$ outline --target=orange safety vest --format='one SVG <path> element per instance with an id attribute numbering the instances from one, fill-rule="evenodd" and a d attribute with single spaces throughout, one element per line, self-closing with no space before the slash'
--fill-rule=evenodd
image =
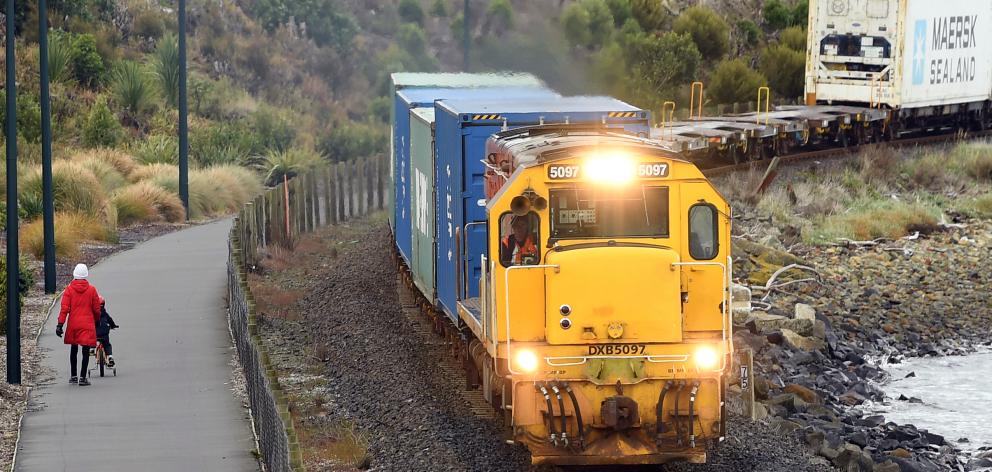
<path id="1" fill-rule="evenodd" d="M 523 262 L 523 257 L 528 256 L 537 256 L 537 248 L 531 235 L 528 235 L 524 243 L 515 245 L 511 258 L 511 265 L 521 265 Z M 508 250 L 510 246 L 510 237 L 513 235 L 509 235 L 503 238 L 502 243 Z"/>

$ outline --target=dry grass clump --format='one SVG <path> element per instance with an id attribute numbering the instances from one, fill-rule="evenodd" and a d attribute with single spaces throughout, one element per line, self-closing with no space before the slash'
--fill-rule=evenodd
<path id="1" fill-rule="evenodd" d="M 114 231 L 98 219 L 92 216 L 76 212 L 57 212 L 54 219 L 54 229 L 56 258 L 63 261 L 68 261 L 77 258 L 79 254 L 79 243 L 83 241 L 106 241 L 113 240 L 115 236 Z M 44 256 L 44 244 L 43 219 L 38 219 L 21 227 L 20 238 L 21 248 L 40 259 Z"/>
<path id="2" fill-rule="evenodd" d="M 99 180 L 88 168 L 79 163 L 61 160 L 53 162 L 52 170 L 53 174 L 53 197 L 56 208 L 63 211 L 77 212 L 89 215 L 98 215 L 106 201 L 105 192 Z M 24 200 L 42 202 L 42 173 L 40 167 L 32 170 L 20 184 L 19 189 L 20 195 Z M 37 215 L 29 212 L 25 216 L 29 219 Z"/>
<path id="3" fill-rule="evenodd" d="M 72 157 L 72 160 L 79 161 L 94 159 L 102 161 L 112 166 L 122 175 L 126 177 L 133 172 L 137 165 L 132 156 L 120 150 L 104 148 L 98 148 L 83 151 L 76 154 Z"/>
<path id="4" fill-rule="evenodd" d="M 155 179 L 162 177 L 172 176 L 178 183 L 178 167 L 170 164 L 155 163 L 153 164 L 137 165 L 129 175 L 129 180 L 134 183 L 144 180 Z"/>
<path id="5" fill-rule="evenodd" d="M 988 193 L 975 198 L 964 205 L 963 212 L 969 216 L 976 218 L 992 219 L 992 193 Z"/>
<path id="6" fill-rule="evenodd" d="M 185 212 L 181 201 L 176 195 L 148 181 L 130 185 L 121 189 L 113 195 L 112 200 L 117 212 L 118 225 L 126 226 L 138 223 L 146 223 L 162 221 L 173 222 L 183 221 L 185 217 Z"/>
<path id="7" fill-rule="evenodd" d="M 987 182 L 992 180 L 992 143 L 987 142 L 971 143 L 959 145 L 954 152 L 962 154 L 961 159 L 964 169 L 969 176 L 978 180 Z"/>
<path id="8" fill-rule="evenodd" d="M 93 173 L 105 191 L 109 193 L 126 184 L 125 176 L 120 172 L 110 163 L 104 160 L 94 157 L 88 157 L 75 161 L 80 165 Z"/>
<path id="9" fill-rule="evenodd" d="M 934 207 L 920 203 L 913 203 L 892 200 L 888 201 L 874 201 L 858 209 L 826 218 L 812 239 L 827 242 L 842 238 L 861 240 L 871 240 L 879 238 L 897 239 L 917 231 L 928 233 L 936 229 L 939 219 L 939 212 Z"/>
<path id="10" fill-rule="evenodd" d="M 871 148 L 861 153 L 860 170 L 860 174 L 864 181 L 869 182 L 890 180 L 896 175 L 902 156 L 895 151 L 892 147 L 885 146 Z"/>

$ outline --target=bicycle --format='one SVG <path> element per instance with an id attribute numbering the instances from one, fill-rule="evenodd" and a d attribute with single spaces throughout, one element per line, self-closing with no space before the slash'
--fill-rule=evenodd
<path id="1" fill-rule="evenodd" d="M 100 377 L 104 377 L 106 368 L 111 369 L 115 378 L 117 375 L 117 371 L 116 366 L 112 367 L 107 365 L 108 357 L 102 343 L 98 339 L 96 348 L 92 351 L 92 355 L 96 358 L 96 362 Z M 93 369 L 89 369 L 91 378 Z"/>

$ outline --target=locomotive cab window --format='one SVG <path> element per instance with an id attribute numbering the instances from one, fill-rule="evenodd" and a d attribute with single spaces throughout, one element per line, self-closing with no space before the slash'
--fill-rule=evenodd
<path id="1" fill-rule="evenodd" d="M 531 212 L 526 215 L 518 216 L 511 213 L 506 213 L 500 217 L 500 239 L 499 260 L 504 267 L 524 265 L 536 265 L 540 263 L 540 255 L 539 251 L 540 243 L 539 234 L 540 218 L 536 213 Z"/>
<path id="2" fill-rule="evenodd" d="M 716 208 L 710 204 L 701 203 L 692 206 L 689 211 L 689 253 L 695 260 L 710 260 L 715 258 L 719 249 L 718 236 L 718 214 Z"/>
<path id="3" fill-rule="evenodd" d="M 610 187 L 588 186 L 588 187 L 550 189 L 550 202 L 549 206 L 551 239 L 627 238 L 642 237 L 665 238 L 669 237 L 669 191 L 668 187 L 633 186 L 616 188 Z"/>

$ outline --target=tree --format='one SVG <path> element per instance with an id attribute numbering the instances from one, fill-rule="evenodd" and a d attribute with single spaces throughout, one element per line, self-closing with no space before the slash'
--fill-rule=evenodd
<path id="1" fill-rule="evenodd" d="M 621 28 L 627 21 L 629 19 L 633 18 L 633 13 L 631 4 L 631 0 L 606 0 L 607 5 L 613 18 L 615 28 Z"/>
<path id="2" fill-rule="evenodd" d="M 777 95 L 793 98 L 798 97 L 803 94 L 804 88 L 805 62 L 805 53 L 794 50 L 782 44 L 773 44 L 765 48 L 760 57 L 760 67 L 771 87 Z"/>
<path id="3" fill-rule="evenodd" d="M 726 54 L 729 48 L 729 25 L 711 9 L 704 6 L 694 6 L 684 11 L 676 20 L 674 26 L 674 32 L 690 35 L 695 43 L 698 50 L 706 59 L 716 59 Z"/>
<path id="4" fill-rule="evenodd" d="M 561 22 L 567 38 L 572 44 L 576 44 L 591 48 L 601 47 L 609 38 L 614 28 L 614 20 L 609 8 L 604 0 L 582 0 L 572 4 L 568 7 L 562 17 Z"/>
<path id="5" fill-rule="evenodd" d="M 101 96 L 97 100 L 90 112 L 87 116 L 83 128 L 83 140 L 85 145 L 89 147 L 114 147 L 119 144 L 123 137 L 123 129 L 117 118 L 110 109 L 105 98 Z"/>
<path id="6" fill-rule="evenodd" d="M 434 0 L 431 7 L 430 12 L 432 16 L 442 18 L 448 16 L 447 8 L 445 0 Z"/>
<path id="7" fill-rule="evenodd" d="M 672 32 L 660 35 L 649 34 L 638 37 L 632 41 L 628 47 L 626 61 L 633 75 L 637 78 L 635 82 L 640 91 L 656 99 L 671 96 L 673 89 L 695 78 L 697 70 L 702 58 L 691 38 L 687 35 Z"/>
<path id="8" fill-rule="evenodd" d="M 649 32 L 663 29 L 667 14 L 661 2 L 657 0 L 631 0 L 630 3 L 633 16 L 645 31 Z"/>
<path id="9" fill-rule="evenodd" d="M 806 27 L 808 23 L 809 9 L 808 0 L 799 0 L 793 9 L 792 20 L 792 25 Z"/>
<path id="10" fill-rule="evenodd" d="M 424 11 L 417 0 L 400 0 L 398 7 L 398 11 L 399 15 L 403 21 L 422 25 L 425 17 Z"/>
<path id="11" fill-rule="evenodd" d="M 509 0 L 493 0 L 488 7 L 487 12 L 488 20 L 494 24 L 498 31 L 502 31 L 512 27 L 513 19 L 513 10 Z"/>
<path id="12" fill-rule="evenodd" d="M 744 60 L 740 59 L 722 61 L 717 67 L 712 76 L 708 90 L 710 96 L 718 103 L 748 102 L 756 97 L 758 88 L 767 85 L 767 79 L 760 73 L 750 68 Z"/>
<path id="13" fill-rule="evenodd" d="M 797 26 L 793 26 L 783 30 L 780 34 L 779 39 L 780 43 L 796 51 L 806 52 L 807 40 L 807 32 L 803 27 Z"/>

